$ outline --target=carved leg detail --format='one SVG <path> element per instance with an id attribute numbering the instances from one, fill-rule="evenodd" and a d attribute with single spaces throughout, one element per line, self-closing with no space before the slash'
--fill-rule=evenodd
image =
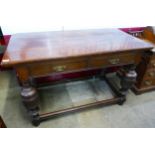
<path id="1" fill-rule="evenodd" d="M 39 99 L 38 95 L 37 90 L 33 87 L 27 82 L 28 83 L 24 83 L 22 87 L 21 94 L 22 100 L 26 108 L 27 109 L 32 121 L 32 124 L 36 126 L 40 124 L 39 109 L 38 102 L 39 104 Z"/>
<path id="2" fill-rule="evenodd" d="M 29 114 L 31 118 L 32 122 L 32 123 L 34 126 L 38 126 L 40 123 L 40 117 L 38 111 L 38 107 L 37 109 L 29 110 Z"/>
<path id="3" fill-rule="evenodd" d="M 117 74 L 120 78 L 121 79 L 120 83 L 121 89 L 120 87 L 119 91 L 122 96 L 122 101 L 117 104 L 122 105 L 123 105 L 126 100 L 126 95 L 128 91 L 133 85 L 136 81 L 137 73 L 135 71 L 135 66 L 131 65 L 129 66 L 127 66 L 120 70 Z"/>
<path id="4" fill-rule="evenodd" d="M 118 72 L 118 74 L 121 80 L 120 85 L 121 85 L 120 92 L 122 95 L 122 96 L 126 96 L 126 95 L 128 91 L 133 85 L 136 81 L 137 73 L 135 71 L 135 67 L 133 66 L 127 66 L 129 67 L 125 67 Z"/>

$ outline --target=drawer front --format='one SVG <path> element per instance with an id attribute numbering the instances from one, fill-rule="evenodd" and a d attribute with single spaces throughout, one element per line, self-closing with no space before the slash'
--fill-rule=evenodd
<path id="1" fill-rule="evenodd" d="M 144 80 L 147 79 L 153 79 L 154 81 L 155 77 L 155 69 L 148 69 L 145 74 L 144 76 Z"/>
<path id="2" fill-rule="evenodd" d="M 155 60 L 151 60 L 148 66 L 148 69 L 155 69 Z"/>
<path id="3" fill-rule="evenodd" d="M 155 85 L 155 80 L 147 79 L 148 80 L 144 80 L 141 87 L 144 87 L 142 88 L 147 87 L 151 87 Z"/>
<path id="4" fill-rule="evenodd" d="M 152 55 L 151 57 L 151 61 L 155 61 L 155 55 Z"/>
<path id="5" fill-rule="evenodd" d="M 87 65 L 85 61 L 71 62 L 67 62 L 63 61 L 65 62 L 61 61 L 63 62 L 59 61 L 61 62 L 49 63 L 40 64 L 36 65 L 37 64 L 29 66 L 29 70 L 31 75 L 34 76 L 38 76 L 47 75 L 53 73 L 67 72 L 68 71 L 81 70 L 87 67 Z"/>
<path id="6" fill-rule="evenodd" d="M 135 62 L 135 54 L 117 54 L 119 55 L 115 55 L 104 57 L 100 56 L 99 58 L 99 56 L 90 60 L 89 62 L 89 66 L 92 67 L 100 67 L 113 66 L 125 64 L 131 64 Z"/>

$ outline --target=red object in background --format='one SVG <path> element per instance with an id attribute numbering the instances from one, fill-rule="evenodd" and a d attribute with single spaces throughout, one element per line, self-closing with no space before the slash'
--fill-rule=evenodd
<path id="1" fill-rule="evenodd" d="M 0 58 L 0 62 L 1 62 L 3 55 L 1 53 Z"/>
<path id="2" fill-rule="evenodd" d="M 101 72 L 101 69 L 96 69 L 94 70 L 83 71 L 79 72 L 71 73 L 60 74 L 54 75 L 43 77 L 37 78 L 35 79 L 37 83 L 41 84 L 54 82 L 67 79 L 73 79 L 82 77 L 86 77 L 95 75 Z M 144 27 L 137 27 L 133 28 L 118 28 L 121 30 L 125 32 L 134 31 L 132 32 L 136 31 L 140 31 L 144 29 Z M 7 45 L 10 39 L 11 35 L 5 35 L 4 37 L 6 45 Z M 109 67 L 108 72 L 113 72 L 117 70 L 119 68 L 115 67 L 114 68 L 110 68 Z M 1 54 L 0 57 L 0 61 L 1 63 L 2 56 Z"/>
<path id="3" fill-rule="evenodd" d="M 1 42 L 0 47 L 2 45 L 3 46 L 7 46 L 8 43 L 11 37 L 11 35 L 5 35 L 3 40 L 2 38 L 1 40 L 0 44 Z M 0 65 L 0 71 L 3 71 L 13 69 L 11 68 L 4 68 Z M 0 64 L 1 62 L 3 55 L 4 54 L 0 54 Z"/>
<path id="4" fill-rule="evenodd" d="M 6 44 L 4 39 L 0 39 L 0 45 L 5 45 Z"/>
<path id="5" fill-rule="evenodd" d="M 37 84 L 40 84 L 55 82 L 62 80 L 65 80 L 63 81 L 70 79 L 74 79 L 84 77 L 88 77 L 99 74 L 100 72 L 101 74 L 102 69 L 93 69 L 91 70 L 83 71 L 71 73 L 58 74 L 44 77 L 36 78 L 35 81 Z M 113 68 L 109 68 L 107 72 L 113 72 L 117 70 L 119 68 L 117 67 L 111 67 Z"/>
<path id="6" fill-rule="evenodd" d="M 4 37 L 0 26 L 0 45 L 5 45 L 5 42 Z"/>
<path id="7" fill-rule="evenodd" d="M 5 35 L 4 37 L 5 43 L 5 45 L 7 45 L 11 37 L 11 35 Z"/>
<path id="8" fill-rule="evenodd" d="M 49 76 L 42 78 L 44 77 L 38 78 L 36 78 L 36 83 L 41 84 L 50 82 L 54 82 L 59 81 L 63 79 L 63 80 L 72 79 L 83 77 L 86 77 L 95 75 L 100 72 L 99 68 L 98 70 L 85 71 L 70 73 L 58 74 Z"/>
<path id="9" fill-rule="evenodd" d="M 145 27 L 136 27 L 132 28 L 118 28 L 121 30 L 125 32 L 134 31 L 132 32 L 136 31 L 139 31 L 144 30 Z"/>

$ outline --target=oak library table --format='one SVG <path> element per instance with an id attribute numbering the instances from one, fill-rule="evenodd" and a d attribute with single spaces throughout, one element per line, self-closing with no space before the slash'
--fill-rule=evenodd
<path id="1" fill-rule="evenodd" d="M 117 29 L 99 29 L 95 30 L 85 30 L 63 31 L 44 32 L 38 33 L 28 33 L 14 34 L 11 38 L 7 48 L 4 54 L 1 65 L 5 67 L 12 67 L 16 70 L 18 78 L 21 84 L 21 94 L 22 100 L 30 116 L 33 125 L 37 126 L 43 121 L 52 117 L 67 113 L 101 105 L 110 104 L 119 104 L 121 105 L 125 102 L 128 89 L 130 89 L 136 80 L 137 75 L 135 71 L 135 67 L 140 61 L 141 57 L 144 52 L 149 50 L 153 48 L 152 45 Z M 46 76 L 46 75 L 78 71 L 94 69 L 101 68 L 107 68 L 114 66 L 121 66 L 117 74 L 119 76 L 121 88 L 117 88 L 108 78 L 106 74 L 102 75 L 112 90 L 115 94 L 114 98 L 109 99 L 78 106 L 42 114 L 39 113 L 39 99 L 38 90 L 37 86 L 33 84 L 33 79 L 36 77 Z"/>

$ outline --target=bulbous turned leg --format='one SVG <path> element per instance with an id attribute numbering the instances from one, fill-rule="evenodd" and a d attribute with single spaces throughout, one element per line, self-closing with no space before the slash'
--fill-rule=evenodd
<path id="1" fill-rule="evenodd" d="M 133 85 L 136 81 L 137 75 L 137 74 L 135 70 L 135 66 L 131 65 L 132 66 L 125 67 L 119 71 L 119 76 L 121 80 L 120 84 L 121 86 L 120 90 L 119 90 L 122 95 L 122 96 L 126 97 L 126 95 L 128 91 Z M 121 101 L 123 102 L 119 104 L 122 105 L 126 99 L 123 101 Z"/>
<path id="2" fill-rule="evenodd" d="M 129 70 L 131 71 L 129 71 L 126 73 L 125 74 L 122 78 L 121 81 L 120 85 L 121 83 L 121 89 L 120 90 L 123 95 L 126 95 L 127 91 L 131 88 L 136 81 L 136 79 L 137 75 L 135 71 Z"/>
<path id="3" fill-rule="evenodd" d="M 29 114 L 32 121 L 32 123 L 33 125 L 38 126 L 40 124 L 39 109 L 38 102 L 39 104 L 39 97 L 36 89 L 29 84 L 29 82 L 27 82 L 23 84 L 21 92 L 22 101 L 24 104 L 24 105 L 28 111 L 28 115 Z"/>

